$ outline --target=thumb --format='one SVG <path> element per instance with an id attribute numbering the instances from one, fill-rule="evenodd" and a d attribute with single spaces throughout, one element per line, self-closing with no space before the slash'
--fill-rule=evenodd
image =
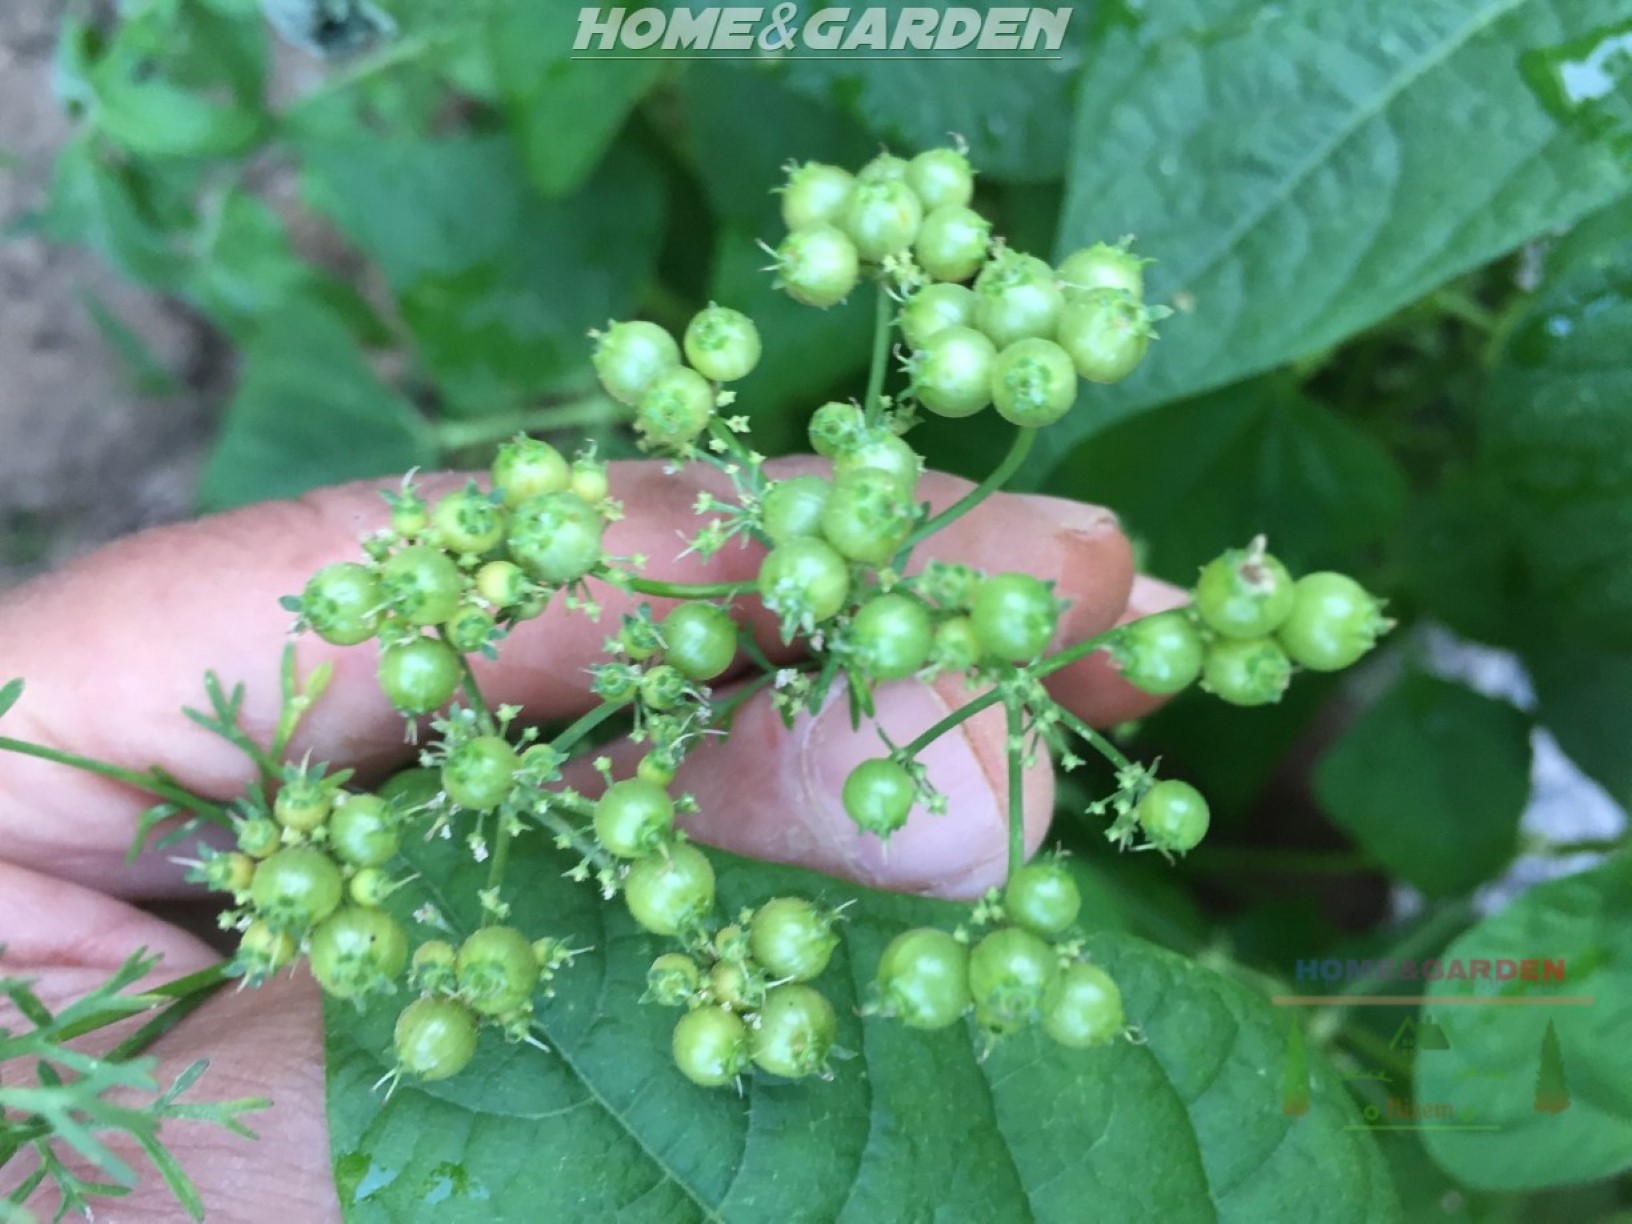
<path id="1" fill-rule="evenodd" d="M 852 728 L 847 694 L 838 685 L 818 715 L 801 715 L 790 731 L 765 692 L 756 695 L 739 710 L 730 738 L 699 749 L 688 758 L 676 780 L 676 789 L 694 794 L 699 809 L 684 822 L 698 840 L 752 857 L 800 865 L 882 888 L 961 898 L 974 897 L 1001 883 L 1006 875 L 1008 831 L 1006 720 L 1000 705 L 984 710 L 935 741 L 919 755 L 931 785 L 946 798 L 946 812 L 938 816 L 915 804 L 906 825 L 885 842 L 858 830 L 843 808 L 841 793 L 847 775 L 864 760 L 887 754 L 879 728 L 897 745 L 907 743 L 977 695 L 959 677 L 942 677 L 927 685 L 909 680 L 879 686 L 875 694 L 877 727 Z M 1042 750 L 1023 776 L 1027 854 L 1043 840 L 1053 806 L 1055 780 Z"/>

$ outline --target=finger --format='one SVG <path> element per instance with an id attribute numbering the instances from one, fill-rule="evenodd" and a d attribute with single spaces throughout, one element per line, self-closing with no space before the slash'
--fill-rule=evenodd
<path id="1" fill-rule="evenodd" d="M 235 1221 L 285 1220 L 313 1224 L 341 1221 L 327 1131 L 321 991 L 303 968 L 251 990 L 225 989 L 152 1047 L 160 1077 L 167 1082 L 203 1057 L 210 1065 L 197 1090 L 213 1100 L 260 1098 L 271 1102 L 269 1108 L 242 1116 L 257 1137 L 248 1141 L 211 1124 L 165 1124 L 166 1145 L 195 1183 L 212 1219 Z M 176 1204 L 156 1178 L 145 1178 L 130 1198 L 122 1200 L 116 1217 L 121 1224 L 170 1224 L 177 1219 Z"/>
<path id="2" fill-rule="evenodd" d="M 249 1221 L 277 1217 L 318 1223 L 338 1219 L 325 1127 L 321 1003 L 316 985 L 303 969 L 252 991 L 227 987 L 146 1051 L 159 1062 L 155 1075 L 165 1084 L 202 1057 L 211 1064 L 198 1090 L 209 1099 L 270 1098 L 273 1107 L 245 1116 L 259 1141 L 244 1140 L 208 1123 L 166 1122 L 164 1142 L 198 1187 L 214 1218 Z M 111 897 L 0 862 L 0 930 L 5 936 L 0 975 L 29 977 L 39 998 L 54 1009 L 80 998 L 101 983 L 139 947 L 162 959 L 144 986 L 156 985 L 213 965 L 221 958 L 195 937 Z M 157 1176 L 143 1176 L 132 1194 L 120 1200 L 114 1217 L 125 1224 L 167 1224 L 177 1218 L 177 1203 Z M 142 1022 L 140 1017 L 96 1032 L 76 1044 L 103 1053 Z M 137 1169 L 146 1161 L 139 1149 L 115 1136 L 109 1146 Z M 29 1171 L 20 1162 L 0 1169 L 0 1196 Z M 29 1205 L 45 1214 L 51 1194 L 46 1188 Z M 0 1003 L 0 1028 L 18 1027 Z M 279 1203 L 279 1212 L 268 1214 L 268 1203 Z"/>
<path id="3" fill-rule="evenodd" d="M 1108 655 L 1101 650 L 1061 670 L 1048 678 L 1046 685 L 1051 695 L 1091 725 L 1105 727 L 1148 716 L 1168 699 L 1147 693 L 1125 681 Z M 1134 580 L 1126 607 L 1116 621 L 1120 624 L 1189 604 L 1190 592 L 1161 580 L 1141 575 Z"/>
<path id="4" fill-rule="evenodd" d="M 178 715 L 179 707 L 198 702 L 205 669 L 246 687 L 240 722 L 263 743 L 278 719 L 278 651 L 290 619 L 276 601 L 324 565 L 356 555 L 355 538 L 380 520 L 374 487 L 353 485 L 132 537 L 0 600 L 0 675 L 25 673 L 30 689 L 6 720 L 8 733 L 137 769 L 156 764 L 196 793 L 223 799 L 241 790 L 254 771 L 238 751 Z M 1106 511 L 1054 499 L 998 495 L 935 538 L 935 553 L 983 567 L 1021 569 L 1055 580 L 1072 602 L 1061 636 L 1099 631 L 1119 614 L 1132 578 L 1129 546 Z M 114 872 L 137 813 L 149 800 L 129 788 L 33 760 L 13 758 L 0 773 L 0 841 L 10 859 L 80 880 L 132 885 Z M 600 624 L 556 606 L 505 642 L 502 663 L 477 666 L 491 700 L 524 706 L 531 719 L 569 716 L 588 704 L 588 671 L 611 623 L 634 602 L 611 591 Z M 609 553 L 650 555 L 652 576 L 680 582 L 735 582 L 753 578 L 759 550 L 728 548 L 710 560 L 680 555 L 701 477 L 669 475 L 656 463 L 619 464 L 614 481 L 629 514 L 606 533 Z M 374 682 L 375 652 L 367 648 L 339 650 L 305 637 L 297 650 L 302 668 L 332 661 L 335 680 L 308 718 L 294 751 L 376 772 L 409 756 L 401 724 Z M 970 487 L 955 478 L 931 474 L 922 489 L 936 506 L 948 505 Z M 449 476 L 425 482 L 433 496 L 463 479 Z M 12 817 L 23 794 L 35 809 L 28 821 Z"/>
<path id="5" fill-rule="evenodd" d="M 859 830 L 842 805 L 843 783 L 857 764 L 889 753 L 880 731 L 896 744 L 906 744 L 979 694 L 965 688 L 960 677 L 942 677 L 928 684 L 908 680 L 882 685 L 875 692 L 875 719 L 853 728 L 847 696 L 837 689 L 817 715 L 801 714 L 789 729 L 765 692 L 756 693 L 738 709 L 729 738 L 709 738 L 681 765 L 671 790 L 694 797 L 698 808 L 679 822 L 697 840 L 744 856 L 801 866 L 873 887 L 951 897 L 975 897 L 1004 880 L 1008 854 L 1007 728 L 1000 704 L 976 714 L 918 754 L 930 785 L 947 799 L 945 813 L 934 815 L 922 802 L 913 806 L 905 826 L 883 841 Z M 1053 807 L 1054 778 L 1046 753 L 1040 752 L 1022 773 L 1025 853 L 1029 857 L 1043 841 Z M 607 750 L 616 776 L 630 775 L 643 749 L 625 740 Z M 569 774 L 569 780 L 591 794 L 600 788 L 599 780 L 586 766 Z"/>
<path id="6" fill-rule="evenodd" d="M 1009 831 L 1006 715 L 999 704 L 980 712 L 918 754 L 931 786 L 947 800 L 945 814 L 933 815 L 922 803 L 914 805 L 906 825 L 884 841 L 857 828 L 842 804 L 843 783 L 857 764 L 888 753 L 880 729 L 897 745 L 910 742 L 972 697 L 959 678 L 945 677 L 928 684 L 906 681 L 880 686 L 876 694 L 877 726 L 852 727 L 847 698 L 838 693 L 816 716 L 802 716 L 788 732 L 766 693 L 758 695 L 741 708 L 730 739 L 702 747 L 684 764 L 675 784 L 698 799 L 698 809 L 686 826 L 701 840 L 750 857 L 801 865 L 875 887 L 953 897 L 975 897 L 1004 880 Z M 1024 850 L 1028 856 L 1042 843 L 1053 808 L 1054 778 L 1044 752 L 1023 773 Z"/>
<path id="7" fill-rule="evenodd" d="M 138 947 L 161 959 L 163 978 L 180 977 L 221 959 L 196 937 L 116 899 L 50 876 L 0 862 L 0 976 L 42 977 L 41 998 L 60 986 L 77 998 L 102 981 Z"/>

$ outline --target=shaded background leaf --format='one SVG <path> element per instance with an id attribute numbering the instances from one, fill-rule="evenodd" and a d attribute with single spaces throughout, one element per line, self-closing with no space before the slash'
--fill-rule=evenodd
<path id="1" fill-rule="evenodd" d="M 244 375 L 223 422 L 220 439 L 201 480 L 200 499 L 208 508 L 221 509 L 298 494 L 320 485 L 402 472 L 433 462 L 436 452 L 427 428 L 411 404 L 381 382 L 368 366 L 345 326 L 333 317 L 309 310 L 271 321 L 246 350 Z"/>
<path id="2" fill-rule="evenodd" d="M 1427 674 L 1407 673 L 1353 725 L 1319 763 L 1315 772 L 1316 792 L 1326 813 L 1394 874 L 1433 896 L 1468 891 L 1498 871 L 1517 851 L 1518 824 L 1530 791 L 1530 719 L 1512 706 Z"/>

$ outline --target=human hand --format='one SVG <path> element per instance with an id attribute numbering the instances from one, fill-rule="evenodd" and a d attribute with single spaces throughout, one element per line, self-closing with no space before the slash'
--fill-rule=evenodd
<path id="1" fill-rule="evenodd" d="M 0 678 L 25 675 L 29 689 L 4 728 L 11 735 L 137 769 L 157 764 L 198 795 L 226 800 L 251 780 L 250 763 L 178 713 L 197 701 L 204 670 L 247 688 L 242 725 L 264 741 L 278 717 L 278 645 L 289 625 L 277 597 L 297 591 L 318 567 L 354 555 L 355 538 L 383 517 L 374 485 L 349 486 L 133 537 L 0 599 Z M 1005 733 L 1001 709 L 987 710 L 931 746 L 921 758 L 952 807 L 942 818 L 918 811 L 888 846 L 858 834 L 839 802 L 840 783 L 857 759 L 878 754 L 874 730 L 852 731 L 842 704 L 786 730 L 763 692 L 743 704 L 731 739 L 695 753 L 675 782 L 699 801 L 688 827 L 700 840 L 756 857 L 796 863 L 886 888 L 971 897 L 1002 880 L 1006 850 Z M 164 956 L 162 977 L 181 976 L 220 959 L 198 939 L 136 907 L 143 902 L 191 895 L 176 865 L 154 854 L 127 868 L 123 856 L 148 795 L 34 759 L 10 758 L 0 765 L 0 941 L 6 945 L 4 972 L 35 978 L 47 1003 L 78 997 L 140 945 Z M 318 991 L 303 969 L 254 991 L 224 991 L 152 1048 L 169 1074 L 203 1056 L 212 1062 L 202 1088 L 209 1097 L 268 1096 L 274 1108 L 249 1119 L 262 1138 L 252 1145 L 203 1125 L 167 1129 L 166 1140 L 218 1220 L 338 1219 L 324 1117 L 322 1033 Z M 1054 582 L 1069 604 L 1059 640 L 1078 640 L 1179 602 L 1178 592 L 1134 575 L 1128 543 L 1107 511 L 1061 500 L 998 494 L 936 537 L 935 554 L 986 569 L 1021 569 Z M 569 718 L 591 705 L 588 674 L 606 631 L 635 601 L 608 591 L 602 626 L 552 613 L 517 628 L 495 663 L 476 662 L 485 694 L 542 721 Z M 410 758 L 400 722 L 374 683 L 374 652 L 300 641 L 301 669 L 331 659 L 336 675 L 291 749 L 378 778 Z M 658 463 L 624 463 L 610 473 L 628 516 L 607 531 L 608 552 L 655 557 L 650 576 L 681 582 L 729 582 L 753 577 L 759 552 L 730 547 L 706 564 L 694 557 L 669 562 L 692 515 L 698 477 L 664 474 Z M 1124 685 L 1097 655 L 1051 677 L 1054 696 L 1090 722 L 1103 726 L 1145 713 L 1155 700 Z M 897 740 L 909 739 L 973 695 L 950 676 L 926 686 L 907 680 L 880 688 L 877 720 Z M 1053 775 L 1043 759 L 1024 778 L 1028 847 L 1040 844 L 1053 806 Z M 174 1220 L 177 1207 L 155 1175 L 108 1213 L 116 1221 Z M 939 509 L 969 486 L 931 473 L 919 491 Z M 766 649 L 778 650 L 773 622 L 762 615 L 753 626 Z M 459 484 L 450 477 L 424 482 L 428 493 Z M 814 461 L 772 465 L 786 475 Z"/>

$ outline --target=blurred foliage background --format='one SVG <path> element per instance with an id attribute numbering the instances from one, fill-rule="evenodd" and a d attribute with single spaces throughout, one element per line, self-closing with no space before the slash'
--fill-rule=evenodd
<path id="1" fill-rule="evenodd" d="M 871 319 L 861 301 L 817 314 L 775 292 L 759 242 L 781 237 L 773 185 L 790 159 L 860 164 L 882 145 L 905 154 L 961 134 L 981 175 L 978 201 L 1012 244 L 1048 256 L 1131 232 L 1150 257 L 1149 295 L 1175 308 L 1148 363 L 1121 387 L 1094 390 L 1039 446 L 1030 485 L 1115 507 L 1153 574 L 1186 583 L 1203 560 L 1261 530 L 1294 569 L 1342 568 L 1385 595 L 1402 626 L 1378 661 L 1345 687 L 1306 676 L 1282 705 L 1255 712 L 1183 701 L 1128 735 L 1209 794 L 1222 835 L 1171 876 L 1096 853 L 1103 919 L 1205 957 L 1228 972 L 1288 974 L 1297 958 L 1407 946 L 1429 955 L 1532 880 L 1621 849 L 1632 778 L 1632 22 L 1624 0 L 1386 0 L 1354 6 L 1224 0 L 1076 3 L 1064 56 L 1033 61 L 822 58 L 802 50 L 727 60 L 573 58 L 577 8 L 519 0 L 399 0 L 368 7 L 255 0 L 131 0 L 115 13 L 70 7 L 56 52 L 55 90 L 75 125 L 44 199 L 9 231 L 87 248 L 125 277 L 197 316 L 226 344 L 232 373 L 195 500 L 206 511 L 414 467 L 477 462 L 517 429 L 623 456 L 636 452 L 588 368 L 587 330 L 635 314 L 676 327 L 710 299 L 748 311 L 761 325 L 766 359 L 738 391 L 764 451 L 800 450 L 809 409 L 858 391 Z M 1409 1198 L 1435 1217 L 1612 1210 L 1618 1192 L 1606 1182 L 1543 1200 L 1515 1197 L 1490 1160 L 1405 1137 L 1389 1145 Z M 978 477 L 1005 445 L 1001 421 L 930 421 L 913 438 L 938 466 Z M 97 324 L 145 388 L 160 394 L 184 376 L 105 307 Z M 1598 1121 L 1626 1142 L 1595 1174 L 1624 1169 L 1632 1149 L 1632 1066 L 1623 1050 L 1603 1075 L 1622 1084 Z M 1626 899 L 1596 940 L 1620 944 L 1623 1018 L 1632 1023 Z M 1539 792 L 1563 776 L 1571 788 L 1548 808 Z"/>

